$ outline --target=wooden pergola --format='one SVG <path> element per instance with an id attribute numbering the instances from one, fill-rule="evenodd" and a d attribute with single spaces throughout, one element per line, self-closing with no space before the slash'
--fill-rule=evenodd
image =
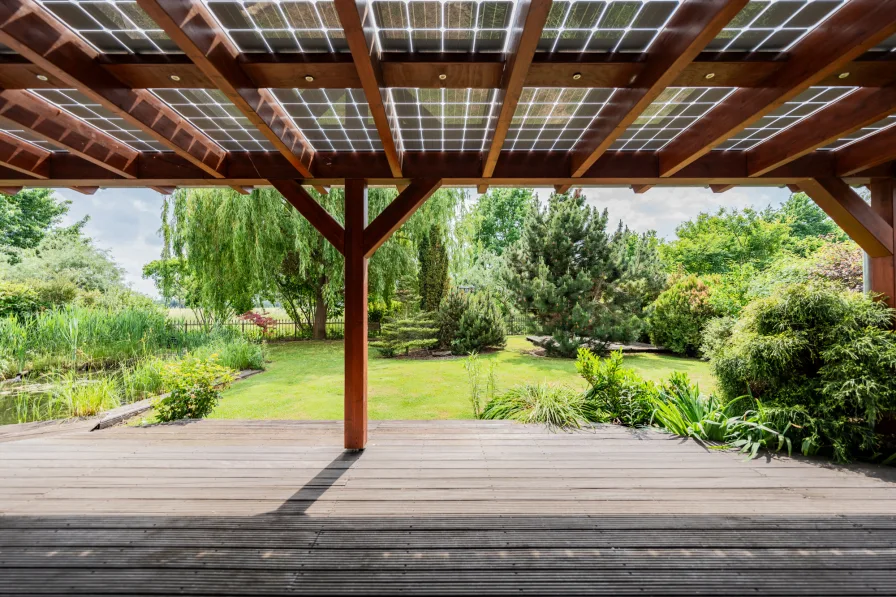
<path id="1" fill-rule="evenodd" d="M 896 185 L 896 0 L 590 0 L 579 2 L 540 0 L 135 0 L 1 0 L 0 13 L 0 192 L 14 193 L 23 187 L 67 187 L 91 194 L 101 187 L 148 187 L 167 194 L 179 187 L 226 186 L 246 194 L 254 187 L 272 185 L 345 256 L 345 448 L 363 450 L 367 439 L 367 259 L 441 186 L 551 186 L 562 192 L 572 187 L 629 186 L 638 194 L 657 186 L 707 186 L 718 194 L 738 185 L 783 186 L 808 193 L 872 258 L 872 288 L 894 305 L 894 200 Z M 303 187 L 323 191 L 344 184 L 346 203 L 344 227 L 323 209 Z M 395 185 L 401 193 L 383 213 L 367 224 L 366 186 Z M 872 191 L 870 205 L 853 189 L 865 185 Z"/>

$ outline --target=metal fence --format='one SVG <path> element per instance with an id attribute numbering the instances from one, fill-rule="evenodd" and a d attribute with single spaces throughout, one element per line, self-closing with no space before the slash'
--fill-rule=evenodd
<path id="1" fill-rule="evenodd" d="M 269 325 L 266 332 L 259 326 L 250 321 L 242 320 L 234 320 L 220 325 L 239 331 L 244 336 L 256 339 L 265 338 L 275 340 L 295 340 L 310 339 L 312 335 L 312 330 L 310 326 L 304 323 L 290 320 L 276 320 Z M 534 330 L 532 323 L 523 317 L 506 317 L 505 322 L 507 334 L 514 335 L 529 333 Z M 344 337 L 344 321 L 340 320 L 327 321 L 327 337 L 333 339 L 338 339 Z M 191 330 L 205 330 L 204 323 L 193 321 L 184 321 L 180 323 L 185 333 Z M 379 337 L 381 329 L 381 322 L 368 321 L 368 337 Z"/>

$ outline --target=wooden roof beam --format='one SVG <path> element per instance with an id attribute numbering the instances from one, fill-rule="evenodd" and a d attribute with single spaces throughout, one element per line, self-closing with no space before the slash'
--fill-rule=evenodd
<path id="1" fill-rule="evenodd" d="M 892 256 L 894 249 L 893 227 L 879 215 L 848 185 L 840 179 L 832 177 L 830 178 L 810 179 L 800 183 L 799 187 L 866 252 L 873 257 Z"/>
<path id="2" fill-rule="evenodd" d="M 243 70 L 238 62 L 239 52 L 224 32 L 220 30 L 214 18 L 201 2 L 189 0 L 137 0 L 140 7 L 151 17 L 206 76 L 275 147 L 296 169 L 304 177 L 311 178 L 310 165 L 314 155 L 314 150 L 282 106 L 269 90 L 259 88 Z"/>
<path id="3" fill-rule="evenodd" d="M 628 88 L 618 89 L 572 151 L 571 176 L 582 177 L 595 162 L 684 70 L 698 55 L 746 5 L 748 0 L 688 0 L 681 4 L 652 45 L 646 65 Z"/>
<path id="4" fill-rule="evenodd" d="M 896 85 L 877 89 L 869 88 L 859 89 L 795 125 L 781 132 L 747 153 L 748 167 L 748 175 L 753 176 L 761 175 L 874 123 L 896 112 Z"/>
<path id="5" fill-rule="evenodd" d="M 712 192 L 716 194 L 720 194 L 726 192 L 731 189 L 737 185 L 729 184 L 710 184 L 709 187 Z"/>
<path id="6" fill-rule="evenodd" d="M 144 131 L 155 139 L 213 176 L 223 177 L 226 155 L 225 151 L 148 91 L 133 91 L 97 64 L 97 53 L 78 38 L 33 0 L 3 0 L 0 4 L 0 42 L 22 55 L 56 80 L 77 89 L 107 109 Z"/>
<path id="7" fill-rule="evenodd" d="M 0 165 L 34 178 L 49 179 L 49 158 L 53 153 L 0 130 Z"/>
<path id="8" fill-rule="evenodd" d="M 367 102 L 370 113 L 375 125 L 393 176 L 402 177 L 402 160 L 391 130 L 389 117 L 386 112 L 382 90 L 385 86 L 380 61 L 375 39 L 367 34 L 372 34 L 372 27 L 365 28 L 365 23 L 374 17 L 370 11 L 370 4 L 366 2 L 358 3 L 354 0 L 335 0 L 335 7 L 339 17 Z"/>
<path id="9" fill-rule="evenodd" d="M 500 108 L 492 134 L 491 142 L 483 164 L 482 177 L 487 178 L 493 175 L 524 86 L 527 75 L 549 14 L 552 3 L 551 0 L 520 0 L 516 5 L 516 14 L 506 58 L 499 91 Z M 479 185 L 478 190 L 481 194 L 487 191 L 488 185 Z"/>
<path id="10" fill-rule="evenodd" d="M 896 126 L 891 126 L 855 143 L 836 151 L 837 175 L 842 176 L 849 176 L 896 159 Z"/>
<path id="11" fill-rule="evenodd" d="M 844 65 L 880 43 L 896 32 L 896 2 L 881 2 L 877 0 L 851 0 L 807 35 L 793 49 L 788 60 L 766 80 L 761 89 L 739 89 L 705 116 L 698 125 L 687 129 L 660 152 L 660 172 L 662 176 L 670 176 L 762 117 L 770 113 L 802 92 L 842 69 Z"/>
<path id="12" fill-rule="evenodd" d="M 643 194 L 655 186 L 651 184 L 638 184 L 631 186 L 632 190 L 635 194 Z"/>
<path id="13" fill-rule="evenodd" d="M 0 117 L 26 129 L 45 140 L 65 149 L 82 158 L 100 166 L 120 176 L 133 179 L 137 177 L 137 160 L 140 152 L 81 120 L 61 110 L 39 97 L 28 92 L 15 90 L 0 91 Z"/>
<path id="14" fill-rule="evenodd" d="M 0 194 L 11 197 L 17 194 L 21 191 L 23 187 L 19 186 L 0 186 Z"/>

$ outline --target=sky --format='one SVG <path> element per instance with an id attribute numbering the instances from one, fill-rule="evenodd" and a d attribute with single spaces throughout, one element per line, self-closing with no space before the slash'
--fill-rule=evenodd
<path id="1" fill-rule="evenodd" d="M 159 295 L 152 282 L 141 278 L 143 264 L 160 257 L 162 244 L 159 233 L 162 195 L 147 189 L 102 189 L 90 197 L 62 188 L 57 194 L 71 201 L 70 211 L 62 224 L 69 225 L 89 214 L 90 218 L 85 230 L 101 249 L 105 249 L 125 271 L 126 282 L 135 290 L 153 296 Z M 635 194 L 628 188 L 585 189 L 585 194 L 590 204 L 607 209 L 613 227 L 620 218 L 631 230 L 642 232 L 653 229 L 663 238 L 674 238 L 675 228 L 682 222 L 693 218 L 701 212 L 715 212 L 721 207 L 740 208 L 751 206 L 761 209 L 769 205 L 778 206 L 790 196 L 787 188 L 735 188 L 721 194 L 714 194 L 709 189 L 692 187 L 677 188 L 653 188 L 643 194 Z M 539 197 L 547 197 L 551 189 L 539 189 Z"/>

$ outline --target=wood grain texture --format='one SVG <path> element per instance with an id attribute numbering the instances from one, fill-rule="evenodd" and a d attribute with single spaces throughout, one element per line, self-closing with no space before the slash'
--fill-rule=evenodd
<path id="1" fill-rule="evenodd" d="M 0 130 L 0 165 L 15 171 L 35 178 L 44 179 L 49 178 L 49 159 L 51 152 L 4 132 Z"/>
<path id="2" fill-rule="evenodd" d="M 837 171 L 838 176 L 849 176 L 896 159 L 896 125 L 878 132 L 871 136 L 848 146 L 835 152 Z"/>
<path id="3" fill-rule="evenodd" d="M 367 184 L 363 179 L 351 179 L 346 181 L 345 194 L 345 282 L 344 345 L 345 376 L 344 413 L 344 445 L 346 449 L 361 450 L 366 447 L 368 430 L 367 409 L 368 312 L 368 260 L 365 254 L 364 241 L 368 215 Z"/>
<path id="4" fill-rule="evenodd" d="M 892 308 L 896 308 L 896 256 L 871 257 L 871 291 L 877 293 Z M 896 224 L 896 180 L 886 180 L 876 181 L 868 186 L 871 193 L 871 210 L 892 228 Z M 896 237 L 894 237 L 894 246 L 896 246 Z"/>

